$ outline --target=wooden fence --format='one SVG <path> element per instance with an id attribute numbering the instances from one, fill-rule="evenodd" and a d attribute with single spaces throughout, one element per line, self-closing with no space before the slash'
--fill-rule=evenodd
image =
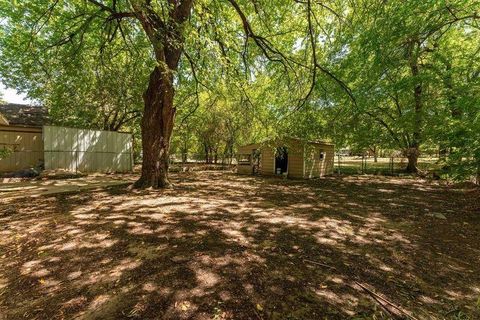
<path id="1" fill-rule="evenodd" d="M 130 172 L 133 168 L 133 154 L 132 135 L 127 133 L 68 128 L 52 126 L 43 126 L 44 156 L 45 169 L 61 169 L 73 171 L 88 172 Z"/>

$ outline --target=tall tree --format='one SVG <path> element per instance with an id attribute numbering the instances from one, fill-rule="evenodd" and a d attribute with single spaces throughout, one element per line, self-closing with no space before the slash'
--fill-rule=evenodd
<path id="1" fill-rule="evenodd" d="M 142 174 L 136 185 L 140 187 L 168 187 L 168 162 L 169 148 L 176 114 L 175 95 L 185 81 L 198 80 L 200 72 L 207 72 L 208 68 L 225 69 L 221 76 L 244 77 L 247 81 L 263 73 L 270 74 L 284 84 L 292 84 L 290 93 L 299 93 L 296 98 L 291 97 L 291 104 L 302 105 L 301 99 L 305 100 L 303 88 L 315 82 L 316 70 L 321 67 L 316 59 L 306 64 L 303 60 L 310 50 L 315 48 L 297 44 L 310 33 L 312 2 L 298 2 L 293 5 L 290 1 L 282 0 L 263 2 L 254 2 L 243 0 L 115 0 L 111 1 L 95 0 L 76 1 L 72 0 L 27 0 L 13 3 L 1 0 L 1 9 L 6 17 L 2 24 L 2 72 L 7 72 L 9 64 L 15 64 L 16 54 L 22 51 L 31 53 L 17 70 L 28 73 L 30 68 L 27 64 L 48 63 L 56 59 L 58 65 L 65 63 L 79 55 L 86 46 L 97 47 L 102 50 L 118 36 L 135 50 L 141 32 L 149 43 L 153 64 L 146 89 L 143 94 L 144 108 L 141 122 L 143 154 Z M 68 47 L 61 55 L 56 55 L 59 47 Z M 189 69 L 189 75 L 182 78 L 180 73 Z M 313 72 L 314 77 L 305 77 L 300 75 Z M 296 46 L 300 49 L 292 53 Z M 96 41 L 85 42 L 91 38 Z M 98 36 L 89 37 L 90 33 Z"/>
<path id="2" fill-rule="evenodd" d="M 480 4 L 476 1 L 388 1 L 352 1 L 345 17 L 349 22 L 345 27 L 334 34 L 335 39 L 331 56 L 337 63 L 336 68 L 351 88 L 356 101 L 350 111 L 343 115 L 350 121 L 360 122 L 357 126 L 365 125 L 380 128 L 385 134 L 381 136 L 386 147 L 400 148 L 408 159 L 407 171 L 414 173 L 418 171 L 418 158 L 425 144 L 432 144 L 437 127 L 443 126 L 448 119 L 443 111 L 444 106 L 458 117 L 461 112 L 457 99 L 459 94 L 466 97 L 473 91 L 452 91 L 455 77 L 454 73 L 459 70 L 445 64 L 445 56 L 456 58 L 450 63 L 462 65 L 478 53 L 478 39 L 473 40 L 472 34 L 479 35 L 479 16 Z M 452 55 L 450 43 L 456 42 L 457 50 L 465 52 L 471 50 L 469 55 Z M 476 80 L 471 79 L 470 85 L 474 88 Z M 344 103 L 342 99 L 336 99 L 338 103 Z M 353 137 L 359 139 L 368 135 Z"/>

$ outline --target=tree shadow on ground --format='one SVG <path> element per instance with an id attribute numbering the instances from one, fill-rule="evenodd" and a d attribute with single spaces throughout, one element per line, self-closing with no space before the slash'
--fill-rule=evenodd
<path id="1" fill-rule="evenodd" d="M 98 192 L 88 192 L 4 203 L 0 207 L 0 257 L 0 313 L 11 319 L 133 319 L 300 319 L 391 318 L 398 310 L 385 311 L 359 284 L 379 294 L 419 319 L 445 319 L 463 312 L 477 317 L 476 302 L 480 295 L 479 205 L 469 190 L 458 190 L 411 180 L 370 178 L 333 178 L 311 181 L 299 181 L 239 176 L 226 173 L 192 173 L 174 175 L 175 190 L 133 191 L 120 187 Z M 446 220 L 435 218 L 438 213 L 445 214 Z"/>

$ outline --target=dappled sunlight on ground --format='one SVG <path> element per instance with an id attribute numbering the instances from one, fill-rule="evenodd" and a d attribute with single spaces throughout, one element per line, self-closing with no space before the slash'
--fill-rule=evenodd
<path id="1" fill-rule="evenodd" d="M 27 181 L 0 182 L 0 199 L 17 199 L 25 197 L 32 197 L 32 198 L 54 194 L 78 192 L 85 190 L 98 190 L 104 187 L 126 185 L 132 183 L 136 177 L 132 174 L 102 174 L 98 173 L 83 177 L 72 179 L 39 179 L 25 180 Z"/>
<path id="2" fill-rule="evenodd" d="M 310 181 L 298 181 L 241 176 L 211 172 L 173 175 L 174 189 L 137 191 L 118 186 L 109 190 L 49 196 L 33 199 L 5 199 L 0 204 L 0 313 L 11 319 L 120 319 L 321 319 L 370 318 L 374 316 L 387 319 L 399 311 L 374 299 L 364 287 L 379 295 L 420 319 L 444 319 L 461 312 L 477 317 L 476 303 L 480 296 L 480 238 L 479 205 L 472 196 L 471 190 L 454 189 L 410 179 L 358 178 L 332 178 Z M 446 219 L 435 218 L 436 212 L 445 215 Z"/>

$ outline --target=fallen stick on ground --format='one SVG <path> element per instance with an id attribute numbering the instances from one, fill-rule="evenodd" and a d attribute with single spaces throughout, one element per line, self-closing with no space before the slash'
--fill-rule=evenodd
<path id="1" fill-rule="evenodd" d="M 354 283 L 367 293 L 385 310 L 391 314 L 396 316 L 402 315 L 406 316 L 410 319 L 415 320 L 419 320 L 401 307 L 397 305 L 366 287 L 366 286 L 355 280 L 353 280 Z M 316 265 L 322 266 L 330 269 L 334 269 L 338 271 L 338 269 L 333 266 L 328 265 L 320 262 L 314 261 L 307 259 L 303 259 L 304 262 L 310 263 Z M 393 311 L 389 309 L 392 308 L 396 310 L 396 312 L 391 312 Z M 348 277 L 352 278 L 353 276 L 346 274 Z M 390 308 L 385 307 L 386 303 Z M 351 287 L 355 289 L 352 285 Z M 353 277 L 356 278 L 358 277 Z"/>
<path id="2" fill-rule="evenodd" d="M 327 265 L 327 264 L 322 263 L 306 259 L 305 259 L 302 261 L 309 263 L 321 266 L 328 268 L 335 269 L 335 267 Z"/>
<path id="3" fill-rule="evenodd" d="M 366 286 L 358 282 L 359 281 L 354 281 L 355 284 L 361 288 L 371 296 L 378 302 L 382 305 L 381 301 L 382 301 L 390 306 L 402 314 L 413 320 L 418 320 L 417 318 L 413 316 L 408 312 L 401 307 L 395 304 L 384 297 L 367 288 Z"/>

